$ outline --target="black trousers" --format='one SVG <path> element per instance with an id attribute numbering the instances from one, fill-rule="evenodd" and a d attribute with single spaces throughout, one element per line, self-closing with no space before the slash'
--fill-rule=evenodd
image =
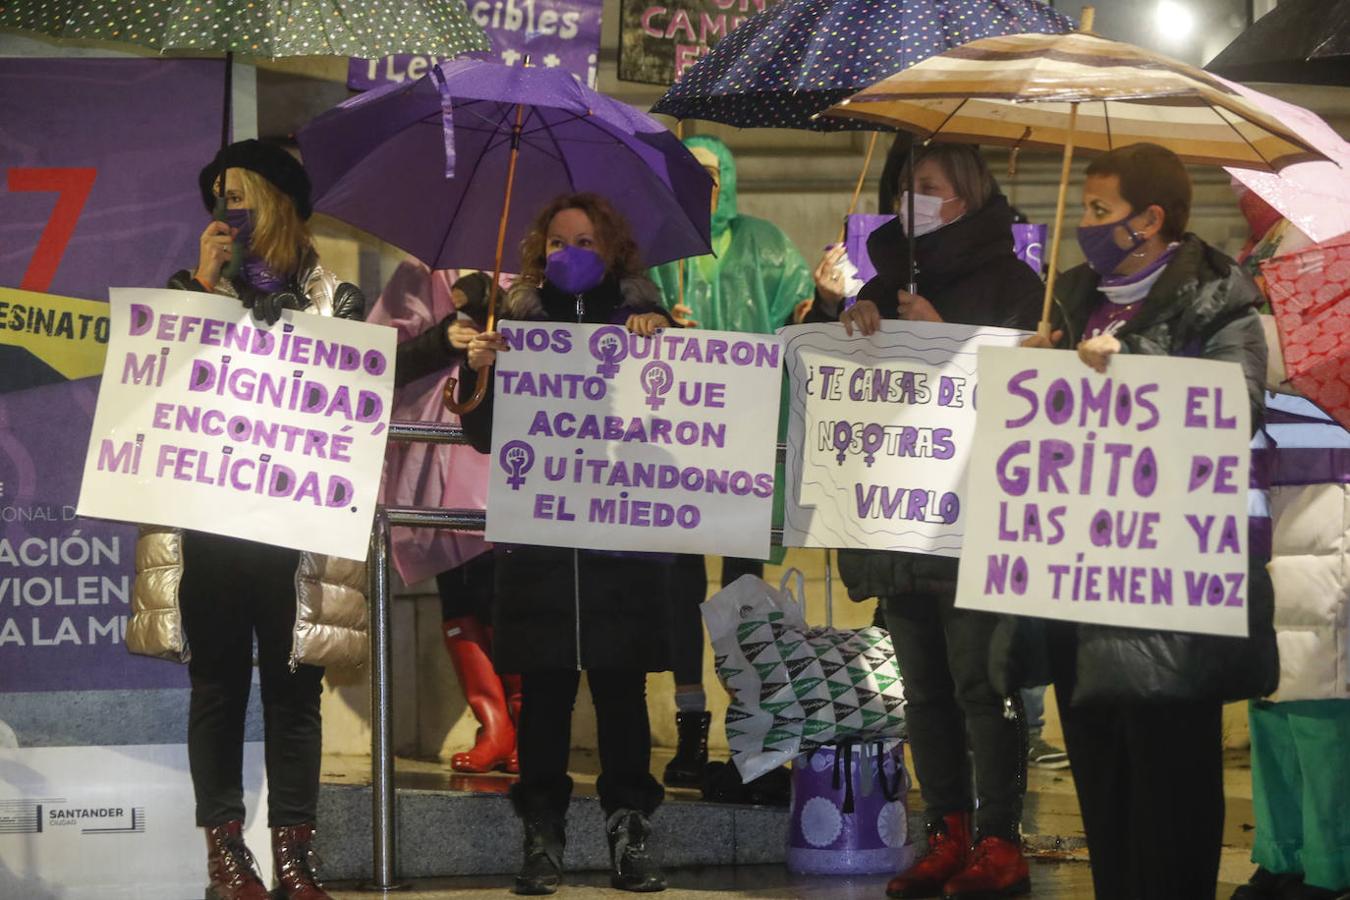
<path id="1" fill-rule="evenodd" d="M 671 626 L 672 666 L 675 685 L 696 685 L 701 684 L 703 677 L 704 630 L 700 607 L 706 598 L 708 589 L 705 559 L 702 555 L 678 554 L 676 558 L 671 577 Z M 751 574 L 763 578 L 764 562 L 760 560 L 724 557 L 721 584 L 724 588 L 745 574 Z"/>
<path id="2" fill-rule="evenodd" d="M 289 665 L 296 608 L 294 583 L 298 551 L 213 535 L 185 531 L 180 602 L 191 657 L 189 665 L 191 688 L 188 730 L 189 763 L 194 786 L 197 825 L 209 828 L 244 816 L 242 773 L 245 716 L 251 685 L 255 636 L 265 727 L 265 758 L 269 792 L 268 822 L 272 828 L 316 821 L 322 741 L 320 710 L 322 668 L 300 664 L 293 673 Z"/>
<path id="3" fill-rule="evenodd" d="M 489 550 L 453 569 L 436 574 L 436 580 L 441 603 L 443 620 L 471 617 L 475 617 L 490 626 L 492 601 L 495 591 L 495 576 L 494 553 Z"/>
<path id="4" fill-rule="evenodd" d="M 1217 887 L 1225 810 L 1223 787 L 1222 704 L 1217 701 L 1081 706 L 1072 705 L 1075 642 L 1073 626 L 1056 626 L 1051 633 L 1051 657 L 1064 736 L 1083 818 L 1097 900 L 1213 900 Z"/>
<path id="5" fill-rule="evenodd" d="M 985 613 L 956 609 L 953 594 L 941 596 L 911 595 L 884 597 L 881 604 L 904 684 L 907 722 L 914 762 L 930 824 L 950 814 L 975 810 L 974 822 L 978 835 L 1018 839 L 1026 781 L 1027 736 L 1019 699 L 1013 697 L 1008 703 L 993 689 L 988 676 L 989 643 L 996 618 Z M 974 768 L 974 792 L 972 788 L 972 759 Z"/>
<path id="6" fill-rule="evenodd" d="M 601 805 L 607 816 L 619 809 L 636 809 L 650 815 L 662 801 L 665 791 L 650 773 L 651 741 L 645 694 L 646 672 L 634 669 L 589 669 L 587 677 L 596 713 L 601 772 L 596 786 Z M 539 806 L 538 797 L 562 797 L 564 808 L 570 789 L 568 770 L 572 714 L 581 676 L 577 670 L 535 670 L 522 673 L 522 705 L 518 739 L 520 770 L 519 795 L 524 806 Z"/>

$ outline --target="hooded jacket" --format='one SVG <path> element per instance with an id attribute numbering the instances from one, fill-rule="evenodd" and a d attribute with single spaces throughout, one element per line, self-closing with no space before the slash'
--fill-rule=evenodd
<path id="1" fill-rule="evenodd" d="M 290 657 L 292 665 L 357 666 L 367 659 L 366 563 L 302 551 L 295 576 L 296 616 Z M 190 653 L 179 603 L 179 589 L 185 566 L 192 563 L 184 558 L 182 529 L 158 526 L 142 526 L 136 547 L 132 613 L 124 640 L 130 652 L 187 663 Z M 297 284 L 303 288 L 304 313 L 360 319 L 364 312 L 364 298 L 359 289 L 320 266 L 312 252 L 302 267 Z M 185 269 L 169 279 L 171 289 L 206 291 Z M 213 292 L 221 296 L 240 297 L 240 288 L 223 279 Z"/>
<path id="2" fill-rule="evenodd" d="M 713 213 L 711 233 L 716 259 L 702 258 L 668 263 L 653 269 L 650 275 L 671 308 L 681 301 L 679 271 L 684 269 L 683 298 L 699 328 L 767 334 L 788 323 L 796 304 L 814 295 L 814 284 L 811 272 L 802 256 L 781 229 L 766 220 L 741 214 L 738 209 L 737 170 L 732 153 L 722 141 L 708 136 L 693 136 L 683 142 L 691 148 L 704 147 L 719 159 L 719 201 Z"/>

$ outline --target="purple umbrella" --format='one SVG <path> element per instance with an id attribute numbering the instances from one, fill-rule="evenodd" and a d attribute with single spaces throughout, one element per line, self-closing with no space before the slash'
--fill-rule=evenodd
<path id="1" fill-rule="evenodd" d="M 317 117 L 299 132 L 298 139 L 316 194 L 315 208 L 408 251 L 433 268 L 500 269 L 503 247 L 518 247 L 533 214 L 560 194 L 587 190 L 607 197 L 630 223 L 647 265 L 709 253 L 711 179 L 683 145 L 652 117 L 584 87 L 562 69 L 514 67 L 474 60 L 443 61 L 416 82 L 391 85 L 356 97 Z"/>
<path id="2" fill-rule="evenodd" d="M 508 66 L 473 60 L 442 61 L 416 83 L 391 85 L 354 98 L 312 120 L 297 136 L 316 195 L 315 208 L 407 250 L 433 268 L 468 267 L 493 270 L 487 327 L 491 331 L 506 241 L 519 246 L 530 214 L 566 192 L 589 191 L 606 196 L 629 222 L 649 265 L 710 252 L 711 179 L 680 141 L 647 115 L 584 87 L 563 70 Z M 479 405 L 489 380 L 480 377 L 475 397 L 464 407 L 454 402 L 452 380 L 445 390 L 446 405 L 459 414 Z"/>

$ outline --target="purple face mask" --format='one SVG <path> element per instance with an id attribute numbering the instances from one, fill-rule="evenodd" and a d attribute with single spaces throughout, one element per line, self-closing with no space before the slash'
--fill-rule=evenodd
<path id="1" fill-rule="evenodd" d="M 548 281 L 561 290 L 570 294 L 582 294 L 595 288 L 605 279 L 606 265 L 602 257 L 590 250 L 569 245 L 549 255 L 546 261 L 545 276 Z"/>
<path id="2" fill-rule="evenodd" d="M 1110 275 L 1129 255 L 1146 241 L 1146 237 L 1132 230 L 1128 224 L 1128 219 L 1135 213 L 1131 212 L 1121 219 L 1111 222 L 1093 226 L 1078 226 L 1077 231 L 1077 239 L 1088 265 L 1097 273 L 1102 276 Z M 1134 241 L 1129 247 L 1121 248 L 1115 243 L 1114 232 L 1117 227 L 1124 227 Z"/>
<path id="3" fill-rule="evenodd" d="M 246 254 L 240 275 L 244 280 L 258 290 L 271 293 L 286 289 L 288 285 L 287 279 L 273 272 L 261 256 L 251 253 L 251 247 L 254 225 L 251 211 L 247 209 L 230 209 L 225 211 L 225 222 L 233 229 L 237 230 L 234 239 L 244 247 Z"/>

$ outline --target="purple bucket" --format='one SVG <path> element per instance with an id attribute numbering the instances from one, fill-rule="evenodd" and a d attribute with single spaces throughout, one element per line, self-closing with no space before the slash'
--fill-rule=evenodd
<path id="1" fill-rule="evenodd" d="M 913 863 L 915 849 L 909 844 L 906 799 L 909 783 L 900 740 L 853 745 L 825 746 L 798 757 L 792 766 L 792 801 L 786 853 L 786 868 L 797 874 L 865 875 L 898 873 Z"/>

